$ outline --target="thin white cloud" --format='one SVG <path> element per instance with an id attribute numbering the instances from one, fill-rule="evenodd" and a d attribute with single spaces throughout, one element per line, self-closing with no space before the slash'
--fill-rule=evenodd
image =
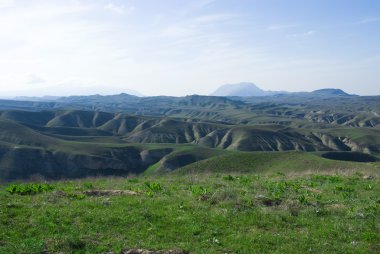
<path id="1" fill-rule="evenodd" d="M 135 8 L 131 6 L 119 5 L 112 3 L 110 3 L 106 5 L 105 4 L 104 9 L 107 10 L 111 11 L 120 15 L 132 12 Z"/>
<path id="2" fill-rule="evenodd" d="M 210 23 L 223 21 L 238 17 L 238 15 L 234 14 L 211 14 L 209 15 L 205 15 L 197 17 L 194 20 L 194 22 L 203 23 Z"/>
<path id="3" fill-rule="evenodd" d="M 380 21 L 380 17 L 367 17 L 369 18 L 365 18 L 357 22 L 356 24 L 366 24 L 371 23 L 378 22 Z"/>
<path id="4" fill-rule="evenodd" d="M 308 31 L 304 33 L 303 32 L 303 36 L 308 37 L 312 36 L 316 33 L 315 32 L 314 30 L 310 30 Z"/>
<path id="5" fill-rule="evenodd" d="M 276 30 L 284 30 L 292 28 L 298 27 L 298 25 L 271 25 L 267 27 L 267 30 L 275 31 Z"/>
<path id="6" fill-rule="evenodd" d="M 218 1 L 219 0 L 201 0 L 197 3 L 197 7 L 201 8 L 214 3 Z"/>
<path id="7" fill-rule="evenodd" d="M 296 38 L 308 38 L 314 36 L 316 33 L 316 31 L 312 30 L 308 30 L 310 31 L 307 31 L 300 33 L 291 34 L 287 37 Z"/>
<path id="8" fill-rule="evenodd" d="M 199 33 L 207 27 L 207 25 L 212 25 L 216 24 L 220 26 L 221 22 L 231 20 L 240 16 L 233 14 L 227 14 L 224 13 L 220 14 L 212 14 L 200 16 L 186 20 L 182 22 L 168 25 L 162 31 L 160 35 L 170 37 L 188 37 L 193 36 Z"/>

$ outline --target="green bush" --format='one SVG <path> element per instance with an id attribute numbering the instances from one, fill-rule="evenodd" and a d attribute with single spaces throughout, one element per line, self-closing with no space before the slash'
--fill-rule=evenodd
<path id="1" fill-rule="evenodd" d="M 148 189 L 146 193 L 147 195 L 151 197 L 152 196 L 156 193 L 161 192 L 163 188 L 162 187 L 159 183 L 151 182 L 153 183 L 149 182 L 145 182 L 144 184 L 147 189 Z"/>
<path id="2" fill-rule="evenodd" d="M 197 185 L 194 185 L 190 186 L 190 189 L 193 194 L 197 196 L 204 195 L 206 195 L 208 192 L 209 191 L 205 188 L 201 186 Z"/>
<path id="3" fill-rule="evenodd" d="M 7 187 L 6 190 L 8 192 L 11 194 L 27 195 L 31 195 L 39 193 L 47 192 L 52 190 L 55 188 L 51 185 L 46 183 L 33 183 L 29 184 L 12 184 Z"/>

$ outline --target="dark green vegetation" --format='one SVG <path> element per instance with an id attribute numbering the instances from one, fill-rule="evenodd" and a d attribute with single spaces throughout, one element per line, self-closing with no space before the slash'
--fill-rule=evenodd
<path id="1" fill-rule="evenodd" d="M 306 93 L 278 94 L 273 96 L 255 97 L 216 97 L 210 96 L 162 97 L 138 97 L 125 94 L 109 96 L 79 96 L 67 97 L 48 102 L 0 101 L 0 114 L 0 181 L 35 178 L 57 179 L 104 175 L 124 175 L 171 171 L 212 157 L 231 154 L 235 151 L 263 152 L 292 151 L 313 152 L 326 158 L 359 161 L 376 161 L 380 152 L 380 101 L 379 97 L 364 97 L 348 95 L 341 91 L 329 89 Z M 330 152 L 348 152 L 343 154 Z"/>
<path id="2" fill-rule="evenodd" d="M 322 157 L 330 159 L 346 161 L 365 162 L 375 162 L 379 160 L 375 157 L 371 155 L 363 153 L 357 152 L 339 152 L 333 151 L 335 152 L 329 152 L 322 154 Z"/>
<path id="3" fill-rule="evenodd" d="M 239 172 L 201 172 L 190 174 L 175 174 L 156 177 L 120 178 L 93 178 L 69 181 L 49 182 L 54 190 L 37 194 L 21 195 L 8 193 L 3 185 L 0 190 L 0 253 L 107 253 L 136 248 L 155 250 L 178 249 L 195 253 L 380 253 L 380 188 L 379 175 L 364 169 L 349 173 L 330 172 L 330 174 L 312 173 L 297 171 L 292 173 L 290 169 L 257 174 L 253 171 Z M 127 193 L 138 193 L 133 196 Z"/>

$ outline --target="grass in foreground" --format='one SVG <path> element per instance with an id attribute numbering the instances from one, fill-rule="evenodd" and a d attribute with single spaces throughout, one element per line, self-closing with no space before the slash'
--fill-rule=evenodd
<path id="1" fill-rule="evenodd" d="M 154 250 L 167 249 L 177 249 L 186 250 L 192 253 L 380 253 L 380 188 L 378 176 L 359 173 L 348 175 L 325 175 L 317 174 L 292 176 L 279 173 L 257 175 L 248 173 L 231 175 L 218 173 L 202 173 L 194 175 L 168 175 L 155 178 L 145 177 L 131 179 L 121 178 L 97 178 L 74 181 L 51 182 L 47 190 L 30 193 L 13 193 L 3 185 L 0 191 L 0 253 L 103 253 L 110 252 L 119 253 L 122 249 L 139 248 Z M 86 195 L 89 190 L 129 190 L 139 193 L 135 195 L 113 195 L 105 193 L 99 196 Z"/>

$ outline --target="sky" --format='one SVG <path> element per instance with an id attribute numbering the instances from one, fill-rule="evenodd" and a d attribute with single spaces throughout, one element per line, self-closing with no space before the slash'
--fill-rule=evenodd
<path id="1" fill-rule="evenodd" d="M 0 97 L 21 96 L 108 94 L 137 91 L 145 96 L 164 95 L 211 94 L 217 87 L 228 83 L 251 82 L 266 90 L 309 91 L 322 88 L 339 88 L 351 93 L 363 95 L 380 95 L 380 0 L 159 0 L 0 0 Z"/>

